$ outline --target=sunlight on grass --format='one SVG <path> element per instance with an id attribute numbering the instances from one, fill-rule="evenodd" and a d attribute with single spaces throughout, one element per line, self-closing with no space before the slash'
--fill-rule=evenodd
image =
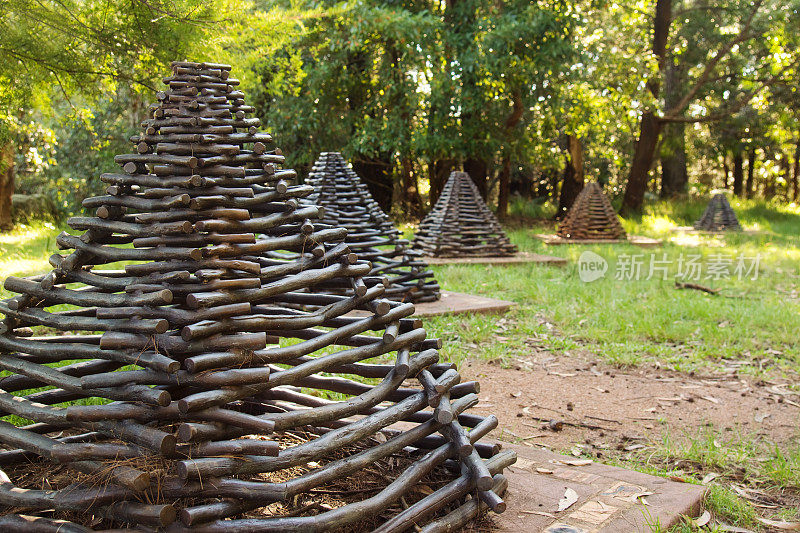
<path id="1" fill-rule="evenodd" d="M 33 259 L 11 259 L 9 260 L 0 260 L 0 269 L 4 273 L 4 277 L 16 275 L 33 275 L 46 272 L 51 268 L 47 260 Z"/>
<path id="2" fill-rule="evenodd" d="M 668 233 L 677 227 L 674 221 L 666 217 L 660 216 L 649 216 L 644 218 L 641 225 L 644 227 L 648 227 L 653 232 L 660 234 Z"/>
<path id="3" fill-rule="evenodd" d="M 52 223 L 42 223 L 30 226 L 24 225 L 17 226 L 12 231 L 5 233 L 0 233 L 0 244 L 20 247 L 24 247 L 28 243 L 36 239 L 44 237 L 49 237 L 56 228 Z"/>
<path id="4" fill-rule="evenodd" d="M 25 276 L 47 272 L 50 268 L 48 257 L 58 250 L 55 242 L 56 236 L 64 229 L 45 222 L 28 225 L 19 225 L 12 232 L 0 234 L 0 279 L 4 279 L 9 276 Z M 0 290 L 0 296 L 5 297 L 6 293 Z"/>

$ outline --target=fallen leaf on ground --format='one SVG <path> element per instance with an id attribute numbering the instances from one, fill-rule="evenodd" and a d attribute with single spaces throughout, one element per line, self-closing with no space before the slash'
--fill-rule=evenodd
<path id="1" fill-rule="evenodd" d="M 522 438 L 523 441 L 539 438 L 549 436 L 546 434 L 536 434 L 532 435 L 525 437 Z"/>
<path id="2" fill-rule="evenodd" d="M 647 501 L 643 497 L 649 496 L 655 494 L 654 492 L 646 491 L 635 493 L 620 499 L 633 503 L 636 503 L 640 498 L 643 504 L 647 505 Z"/>
<path id="3" fill-rule="evenodd" d="M 756 520 L 763 524 L 776 529 L 790 531 L 800 531 L 800 522 L 792 522 L 777 520 L 772 520 L 756 517 Z"/>
<path id="4" fill-rule="evenodd" d="M 693 525 L 698 528 L 702 527 L 706 525 L 710 522 L 711 518 L 710 512 L 706 510 L 701 516 L 693 520 Z"/>
<path id="5" fill-rule="evenodd" d="M 748 529 L 730 525 L 723 523 L 716 523 L 715 526 L 719 530 L 730 533 L 756 533 L 755 531 Z"/>
<path id="6" fill-rule="evenodd" d="M 716 398 L 711 396 L 701 396 L 701 398 L 715 404 L 719 404 L 720 402 L 721 401 Z"/>
<path id="7" fill-rule="evenodd" d="M 579 520 L 597 524 L 601 523 L 614 514 L 618 510 L 617 508 L 604 503 L 598 500 L 593 501 L 589 501 L 570 515 L 571 519 Z"/>
<path id="8" fill-rule="evenodd" d="M 578 374 L 572 373 L 562 373 L 554 371 L 550 371 L 549 370 L 548 375 L 553 375 L 561 377 L 573 377 L 577 375 Z"/>
<path id="9" fill-rule="evenodd" d="M 558 504 L 558 512 L 561 512 L 567 509 L 571 506 L 578 501 L 579 496 L 575 490 L 571 488 L 567 488 L 563 496 Z"/>
<path id="10" fill-rule="evenodd" d="M 553 474 L 554 472 L 554 470 L 543 468 L 537 468 L 536 471 L 541 474 Z"/>
<path id="11" fill-rule="evenodd" d="M 704 485 L 709 483 L 720 476 L 720 474 L 712 472 L 705 475 L 702 480 L 702 484 L 704 484 Z"/>
<path id="12" fill-rule="evenodd" d="M 557 464 L 561 464 L 569 466 L 585 466 L 593 463 L 593 461 L 589 459 L 570 459 L 564 458 L 566 459 L 556 459 L 551 461 L 552 463 Z"/>
<path id="13" fill-rule="evenodd" d="M 583 453 L 585 447 L 582 445 L 578 444 L 573 447 L 570 451 L 571 455 L 578 457 Z"/>
<path id="14" fill-rule="evenodd" d="M 530 514 L 543 516 L 551 518 L 557 518 L 554 514 L 541 511 L 535 511 L 521 510 L 520 512 L 524 514 Z"/>
<path id="15" fill-rule="evenodd" d="M 775 394 L 784 395 L 800 395 L 800 392 L 792 390 L 788 390 L 783 387 L 787 387 L 786 383 L 781 385 L 775 385 L 767 388 L 767 390 Z"/>
<path id="16" fill-rule="evenodd" d="M 425 495 L 429 495 L 434 493 L 430 486 L 426 485 L 419 485 L 415 487 L 416 491 L 421 493 Z"/>
<path id="17" fill-rule="evenodd" d="M 754 420 L 758 423 L 762 423 L 765 419 L 771 416 L 771 414 L 769 413 L 759 413 L 754 416 Z"/>

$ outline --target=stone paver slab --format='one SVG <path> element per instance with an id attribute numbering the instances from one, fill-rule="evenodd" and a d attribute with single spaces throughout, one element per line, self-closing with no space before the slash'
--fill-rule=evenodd
<path id="1" fill-rule="evenodd" d="M 583 244 L 617 244 L 626 243 L 642 247 L 657 247 L 662 245 L 662 240 L 641 236 L 631 235 L 626 239 L 566 239 L 555 234 L 534 234 L 533 236 L 548 245 Z"/>
<path id="2" fill-rule="evenodd" d="M 575 459 L 537 448 L 504 444 L 504 448 L 512 449 L 518 453 L 518 462 L 504 473 L 509 481 L 509 490 L 504 498 L 507 504 L 506 512 L 492 519 L 497 527 L 495 531 L 509 533 L 650 533 L 650 525 L 657 523 L 665 529 L 678 523 L 683 515 L 696 516 L 700 513 L 705 490 L 702 486 L 681 483 L 617 467 L 594 463 L 583 466 L 571 466 L 558 461 L 570 461 Z M 569 487 L 578 494 L 578 502 L 558 513 L 558 502 Z"/>

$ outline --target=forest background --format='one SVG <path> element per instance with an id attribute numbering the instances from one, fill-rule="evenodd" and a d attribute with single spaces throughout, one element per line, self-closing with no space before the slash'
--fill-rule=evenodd
<path id="1" fill-rule="evenodd" d="M 172 59 L 221 61 L 232 64 L 252 105 L 292 167 L 304 174 L 321 151 L 342 151 L 366 181 L 379 203 L 398 218 L 412 220 L 427 212 L 451 170 L 466 170 L 502 218 L 514 201 L 552 205 L 558 217 L 588 180 L 601 181 L 625 216 L 640 213 L 646 201 L 724 188 L 739 196 L 789 203 L 798 201 L 800 164 L 800 1 L 740 1 L 638 0 L 627 2 L 548 0 L 424 0 L 337 2 L 233 0 L 3 0 L 0 4 L 0 227 L 10 227 L 12 193 L 20 216 L 59 218 L 80 211 L 80 199 L 101 191 L 100 172 L 114 170 L 113 155 L 130 151 L 128 137 L 136 132 Z"/>

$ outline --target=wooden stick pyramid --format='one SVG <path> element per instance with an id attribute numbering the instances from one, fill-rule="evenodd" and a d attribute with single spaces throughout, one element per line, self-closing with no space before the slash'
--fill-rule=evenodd
<path id="1" fill-rule="evenodd" d="M 497 219 L 483 200 L 477 188 L 466 172 L 452 172 L 439 198 L 431 212 L 420 223 L 413 245 L 433 257 L 485 257 L 514 255 L 518 248 L 510 242 Z"/>
<path id="2" fill-rule="evenodd" d="M 374 200 L 365 184 L 338 152 L 323 152 L 314 165 L 306 182 L 314 188 L 314 192 L 308 197 L 308 202 L 324 207 L 323 222 L 332 226 L 345 228 L 349 231 L 345 242 L 360 258 L 371 262 L 373 267 L 368 277 L 384 277 L 388 283 L 385 296 L 397 301 L 424 302 L 435 301 L 440 298 L 439 287 L 426 263 L 420 259 L 421 251 L 410 249 L 408 240 L 400 239 L 400 233 Z M 342 287 L 334 293 L 343 294 L 347 287 Z"/>
<path id="3" fill-rule="evenodd" d="M 317 226 L 321 208 L 299 204 L 313 188 L 287 185 L 295 172 L 278 168 L 284 159 L 279 150 L 267 150 L 271 136 L 261 133 L 227 65 L 177 61 L 141 133 L 133 138 L 137 153 L 117 156 L 121 171 L 102 175 L 108 194 L 84 200 L 96 215 L 69 219 L 69 225 L 82 235 L 60 234 L 50 273 L 27 278 L 8 277 L 4 288 L 18 295 L 0 303 L 0 368 L 8 374 L 0 379 L 0 422 L 0 531 L 81 532 L 118 526 L 147 532 L 168 526 L 170 531 L 404 531 L 416 525 L 428 531 L 453 531 L 463 526 L 487 508 L 503 511 L 504 469 L 515 461 L 514 454 L 479 440 L 497 425 L 497 419 L 465 413 L 478 402 L 476 382 L 463 383 L 452 365 L 439 363 L 438 343 L 412 318 L 413 304 L 387 301 L 383 284 L 365 285 L 372 267 L 348 248 L 345 228 Z M 348 283 L 352 294 L 336 297 L 318 289 Z M 369 316 L 353 317 L 346 313 L 357 308 L 371 309 Z"/>
<path id="4" fill-rule="evenodd" d="M 590 181 L 581 191 L 559 227 L 557 234 L 561 237 L 567 239 L 601 239 L 614 240 L 626 238 L 626 234 L 614 209 L 598 183 Z"/>
<path id="5" fill-rule="evenodd" d="M 723 231 L 727 230 L 740 231 L 741 227 L 739 222 L 725 194 L 719 193 L 713 196 L 709 202 L 706 209 L 700 219 L 695 223 L 694 228 L 698 230 L 713 231 Z"/>

